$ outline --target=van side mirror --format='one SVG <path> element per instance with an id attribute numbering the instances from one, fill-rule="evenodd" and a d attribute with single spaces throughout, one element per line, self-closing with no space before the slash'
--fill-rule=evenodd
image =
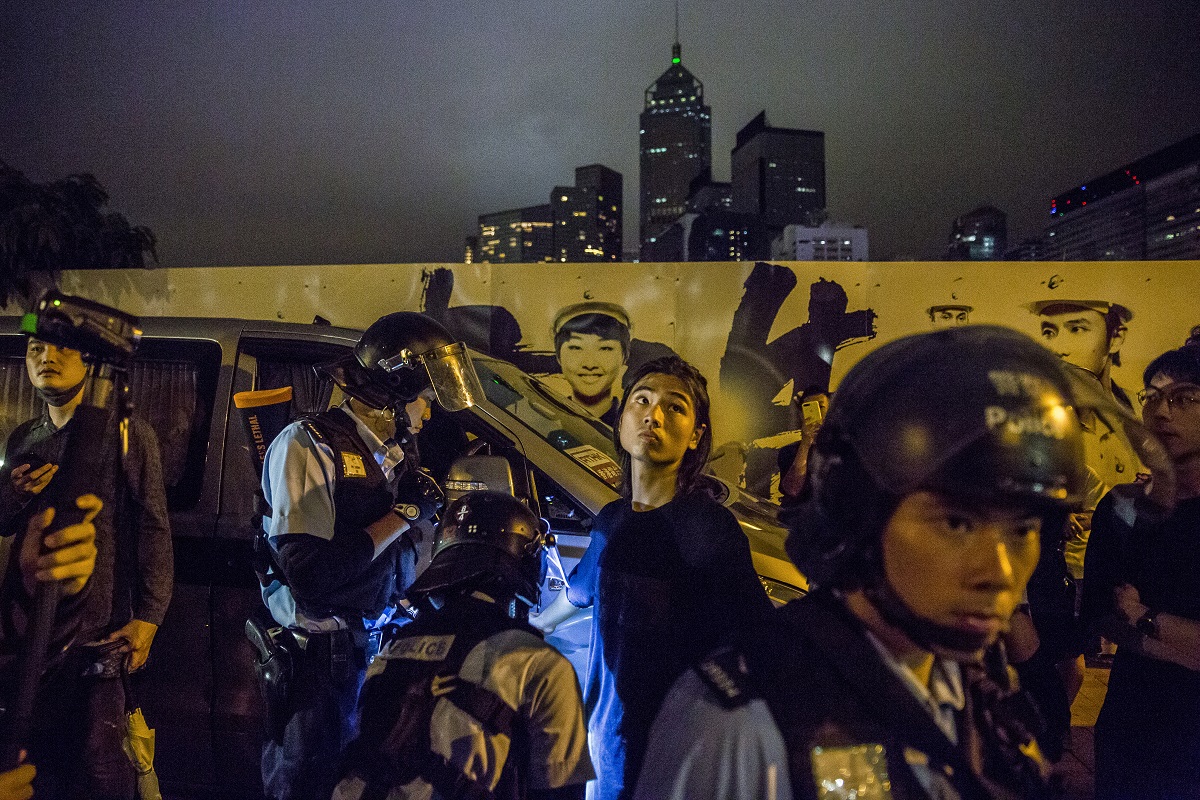
<path id="1" fill-rule="evenodd" d="M 473 455 L 461 457 L 455 460 L 448 471 L 444 484 L 447 502 L 451 502 L 470 491 L 487 490 L 505 493 L 527 502 L 528 498 L 521 497 L 517 492 L 511 465 L 507 459 L 502 456 L 490 455 Z"/>

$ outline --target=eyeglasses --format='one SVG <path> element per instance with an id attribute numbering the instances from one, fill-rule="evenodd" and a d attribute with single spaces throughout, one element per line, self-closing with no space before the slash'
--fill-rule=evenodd
<path id="1" fill-rule="evenodd" d="M 1145 389 L 1138 393 L 1137 397 L 1143 408 L 1149 409 L 1165 403 L 1169 411 L 1177 407 L 1182 410 L 1192 410 L 1200 408 L 1200 387 L 1192 385 L 1184 385 L 1164 391 L 1152 388 Z"/>

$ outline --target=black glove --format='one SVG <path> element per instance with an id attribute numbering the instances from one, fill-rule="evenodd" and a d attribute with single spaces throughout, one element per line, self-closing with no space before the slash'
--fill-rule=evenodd
<path id="1" fill-rule="evenodd" d="M 435 480 L 426 470 L 420 469 L 410 471 L 398 480 L 396 495 L 396 504 L 392 507 L 395 513 L 411 523 L 428 520 L 434 520 L 445 504 L 445 496 Z"/>

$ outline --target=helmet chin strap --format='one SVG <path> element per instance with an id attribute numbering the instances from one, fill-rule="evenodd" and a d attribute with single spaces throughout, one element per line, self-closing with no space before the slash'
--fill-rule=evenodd
<path id="1" fill-rule="evenodd" d="M 906 604 L 891 585 L 886 576 L 882 573 L 869 585 L 864 588 L 864 594 L 886 622 L 899 630 L 919 647 L 936 655 L 959 660 L 974 660 L 989 644 L 987 635 L 966 632 L 936 623 L 920 616 Z"/>

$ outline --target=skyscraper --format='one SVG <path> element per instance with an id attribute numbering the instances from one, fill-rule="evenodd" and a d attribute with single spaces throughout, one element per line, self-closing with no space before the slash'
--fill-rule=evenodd
<path id="1" fill-rule="evenodd" d="M 817 225 L 824 220 L 826 204 L 824 132 L 818 131 L 770 127 L 763 110 L 737 133 L 735 146 L 731 154 L 732 206 L 735 212 L 759 215 L 768 226 L 780 228 L 791 223 Z"/>
<path id="2" fill-rule="evenodd" d="M 1092 179 L 1052 200 L 1050 212 L 1051 219 L 1046 229 L 1044 259 L 1049 260 L 1200 259 L 1200 133 L 1106 174 Z"/>
<path id="3" fill-rule="evenodd" d="M 681 48 L 677 39 L 672 48 L 672 64 L 645 92 L 645 105 L 640 117 L 640 249 L 645 255 L 654 237 L 683 214 L 693 180 L 702 175 L 711 175 L 711 108 L 704 103 L 703 84 L 681 64 Z"/>
<path id="4" fill-rule="evenodd" d="M 576 168 L 574 187 L 555 187 L 550 197 L 554 227 L 553 242 L 555 259 L 563 262 L 620 261 L 622 256 L 622 241 L 623 179 L 620 173 L 602 165 L 595 164 Z"/>
<path id="5" fill-rule="evenodd" d="M 474 257 L 478 263 L 520 263 L 553 261 L 553 230 L 550 204 L 546 204 L 480 215 L 478 219 L 479 229 L 478 250 Z"/>
<path id="6" fill-rule="evenodd" d="M 947 248 L 946 260 L 967 261 L 998 260 L 1005 254 L 1007 247 L 1007 216 L 1003 211 L 991 206 L 983 206 L 956 218 L 953 222 Z"/>

